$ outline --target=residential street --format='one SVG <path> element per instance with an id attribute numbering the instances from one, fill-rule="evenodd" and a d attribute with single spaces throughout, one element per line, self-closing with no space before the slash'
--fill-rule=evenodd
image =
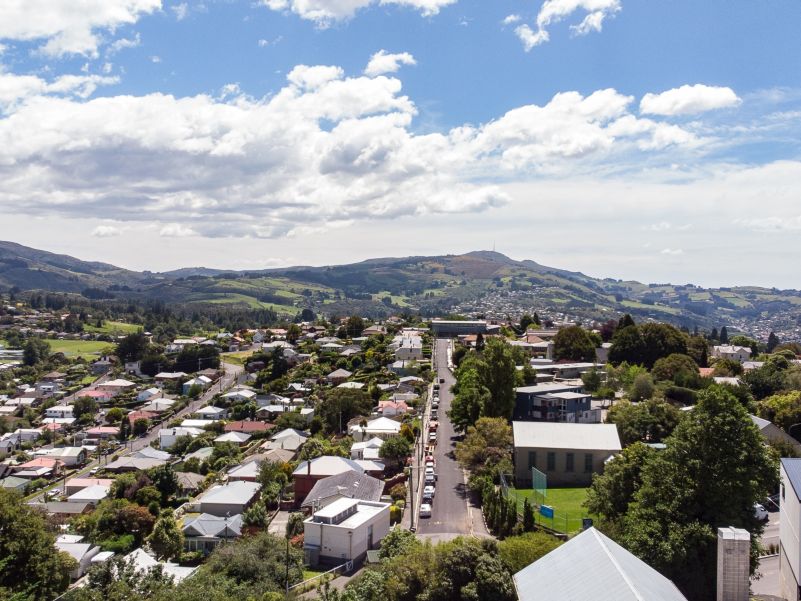
<path id="1" fill-rule="evenodd" d="M 177 418 L 183 418 L 205 405 L 217 394 L 226 390 L 234 385 L 244 370 L 242 366 L 223 363 L 225 374 L 219 381 L 196 400 L 192 402 L 179 412 L 170 418 L 170 421 Z M 125 455 L 140 450 L 148 445 L 158 437 L 161 425 L 153 428 L 144 436 L 131 441 L 115 450 L 112 454 Z M 70 477 L 76 477 L 85 475 L 94 467 L 98 466 L 98 459 L 92 459 L 81 470 Z M 29 500 L 35 502 L 44 502 L 44 491 Z M 107 380 L 109 376 L 104 376 L 91 386 L 83 390 L 93 389 L 101 382 Z M 106 462 L 110 456 L 106 456 L 102 459 Z M 60 486 L 64 485 L 64 481 L 60 480 Z"/>
<path id="2" fill-rule="evenodd" d="M 450 407 L 452 396 L 450 389 L 456 380 L 447 365 L 447 350 L 451 341 L 447 339 L 437 339 L 433 351 L 436 355 L 437 379 L 445 379 L 440 385 L 439 397 L 440 401 L 438 413 L 439 420 L 438 440 L 434 454 L 438 479 L 431 517 L 419 519 L 417 523 L 417 532 L 419 536 L 435 541 L 448 540 L 460 535 L 469 535 L 488 536 L 481 517 L 480 508 L 472 506 L 468 499 L 469 495 L 463 471 L 453 456 L 455 445 L 453 427 L 446 413 Z M 419 499 L 415 500 L 419 508 Z"/>

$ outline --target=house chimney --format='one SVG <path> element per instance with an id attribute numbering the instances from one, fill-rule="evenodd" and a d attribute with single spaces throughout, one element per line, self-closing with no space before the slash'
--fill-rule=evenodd
<path id="1" fill-rule="evenodd" d="M 750 572 L 750 533 L 746 530 L 732 527 L 718 528 L 717 586 L 716 601 L 748 601 L 750 590 L 749 576 Z"/>
<path id="2" fill-rule="evenodd" d="M 311 474 L 311 460 L 307 460 L 307 475 L 310 476 Z"/>

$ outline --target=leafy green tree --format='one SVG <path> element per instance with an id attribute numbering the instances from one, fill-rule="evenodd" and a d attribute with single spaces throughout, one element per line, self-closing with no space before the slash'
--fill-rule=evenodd
<path id="1" fill-rule="evenodd" d="M 721 344 L 728 344 L 729 342 L 728 331 L 726 326 L 723 326 L 720 331 L 719 339 Z"/>
<path id="2" fill-rule="evenodd" d="M 741 375 L 743 372 L 742 364 L 738 361 L 726 358 L 716 359 L 713 365 L 714 370 L 713 373 L 715 377 L 731 377 Z"/>
<path id="3" fill-rule="evenodd" d="M 785 393 L 773 395 L 764 399 L 758 403 L 758 410 L 760 417 L 767 419 L 776 424 L 787 432 L 792 425 L 801 423 L 801 391 L 793 391 Z"/>
<path id="4" fill-rule="evenodd" d="M 757 341 L 753 339 L 743 335 L 738 335 L 730 338 L 729 344 L 735 346 L 739 346 L 746 347 L 751 349 L 751 355 L 756 356 L 759 351 L 759 346 Z M 722 340 L 721 339 L 721 343 L 724 344 Z"/>
<path id="5" fill-rule="evenodd" d="M 384 442 L 379 450 L 379 456 L 383 459 L 393 461 L 396 465 L 400 466 L 411 453 L 412 449 L 412 444 L 408 439 L 402 436 L 393 436 Z"/>
<path id="6" fill-rule="evenodd" d="M 117 345 L 115 353 L 122 363 L 138 361 L 143 358 L 148 346 L 148 342 L 143 332 L 141 331 L 125 336 Z"/>
<path id="7" fill-rule="evenodd" d="M 361 336 L 361 335 L 365 328 L 364 320 L 360 317 L 355 315 L 348 318 L 345 325 L 346 332 L 348 337 L 352 338 Z"/>
<path id="8" fill-rule="evenodd" d="M 780 344 L 780 340 L 778 336 L 772 331 L 771 331 L 768 338 L 767 345 L 766 349 L 768 353 L 772 353 L 776 347 Z"/>
<path id="9" fill-rule="evenodd" d="M 535 520 L 534 509 L 532 505 L 529 501 L 528 497 L 524 497 L 523 516 L 523 526 L 524 532 L 532 532 L 535 528 Z"/>
<path id="10" fill-rule="evenodd" d="M 644 364 L 646 351 L 644 342 L 638 327 L 633 325 L 625 327 L 618 327 L 612 339 L 612 345 L 609 352 L 609 359 L 610 363 L 617 365 L 625 362 L 630 364 L 639 365 Z"/>
<path id="11" fill-rule="evenodd" d="M 598 391 L 602 384 L 601 376 L 598 370 L 593 368 L 581 376 L 584 387 L 587 392 L 594 393 Z"/>
<path id="12" fill-rule="evenodd" d="M 105 417 L 105 421 L 109 424 L 115 424 L 121 421 L 124 415 L 124 410 L 119 407 L 112 407 L 106 412 Z"/>
<path id="13" fill-rule="evenodd" d="M 178 492 L 179 482 L 174 470 L 170 464 L 166 464 L 152 469 L 148 475 L 161 496 L 161 501 L 162 505 L 166 505 L 170 498 Z"/>
<path id="14" fill-rule="evenodd" d="M 48 359 L 51 353 L 49 343 L 42 339 L 37 337 L 33 337 L 28 339 L 23 347 L 23 363 L 27 366 L 33 366 Z"/>
<path id="15" fill-rule="evenodd" d="M 464 431 L 476 422 L 482 414 L 485 407 L 491 403 L 491 393 L 483 384 L 477 369 L 469 362 L 458 370 L 458 382 L 448 415 L 457 430 Z"/>
<path id="16" fill-rule="evenodd" d="M 486 365 L 486 371 L 478 374 L 482 377 L 484 386 L 489 390 L 491 397 L 491 403 L 485 406 L 482 412 L 482 416 L 511 418 L 515 405 L 516 370 L 514 356 L 511 346 L 500 338 L 491 338 L 486 344 L 482 356 L 483 360 Z"/>
<path id="17" fill-rule="evenodd" d="M 638 326 L 646 349 L 644 365 L 650 369 L 658 359 L 668 356 L 675 353 L 680 354 L 687 354 L 687 336 L 671 325 L 662 323 L 647 323 L 640 326 Z"/>
<path id="18" fill-rule="evenodd" d="M 246 510 L 243 515 L 243 522 L 245 526 L 260 528 L 267 526 L 268 515 L 263 502 L 256 502 L 247 509 Z"/>
<path id="19" fill-rule="evenodd" d="M 673 354 L 656 360 L 651 372 L 655 380 L 672 381 L 678 384 L 685 385 L 688 381 L 697 384 L 700 378 L 697 364 L 692 358 L 687 355 L 677 354 Z"/>
<path id="20" fill-rule="evenodd" d="M 554 338 L 554 355 L 556 360 L 585 361 L 595 361 L 595 350 L 596 346 L 586 330 L 578 326 L 570 326 L 565 328 L 560 329 Z"/>
<path id="21" fill-rule="evenodd" d="M 700 367 L 708 367 L 708 355 L 709 349 L 707 340 L 703 336 L 693 335 L 688 338 L 687 343 L 687 353 L 696 363 Z"/>
<path id="22" fill-rule="evenodd" d="M 347 423 L 355 417 L 369 415 L 374 403 L 366 391 L 346 388 L 335 388 L 326 394 L 325 400 L 318 404 L 318 412 L 329 432 L 340 432 L 340 425 L 343 430 Z"/>
<path id="23" fill-rule="evenodd" d="M 97 411 L 97 404 L 93 398 L 89 397 L 78 397 L 73 403 L 73 416 L 78 419 L 85 415 L 93 417 Z"/>
<path id="24" fill-rule="evenodd" d="M 627 511 L 642 483 L 642 471 L 645 464 L 657 451 L 640 442 L 633 442 L 606 464 L 603 474 L 594 474 L 592 484 L 588 492 L 585 505 L 590 513 L 599 516 L 613 527 L 626 515 Z"/>
<path id="25" fill-rule="evenodd" d="M 478 475 L 489 475 L 494 476 L 498 469 L 509 471 L 511 467 L 512 432 L 511 427 L 505 418 L 499 418 L 481 417 L 475 425 L 468 428 L 467 433 L 463 441 L 457 443 L 455 453 L 457 459 L 463 467 Z"/>
<path id="26" fill-rule="evenodd" d="M 504 563 L 509 572 L 513 574 L 521 570 L 549 553 L 562 544 L 560 540 L 544 532 L 533 532 L 529 531 L 522 535 L 509 537 L 498 543 L 498 550 L 500 558 Z"/>
<path id="27" fill-rule="evenodd" d="M 653 442 L 661 442 L 671 434 L 681 420 L 681 411 L 669 403 L 662 400 L 653 399 L 635 404 L 625 401 L 618 402 L 607 412 L 607 423 L 615 423 L 622 443 L 625 447 L 638 441 Z"/>
<path id="28" fill-rule="evenodd" d="M 67 589 L 70 581 L 69 572 L 78 566 L 75 560 L 65 553 L 59 552 L 54 545 L 55 536 L 48 531 L 44 515 L 24 503 L 18 494 L 9 490 L 0 488 L 0 596 L 22 601 L 50 601 Z"/>
<path id="29" fill-rule="evenodd" d="M 296 324 L 290 324 L 288 328 L 287 327 L 286 340 L 291 344 L 295 344 L 301 336 L 302 332 L 301 328 Z"/>
<path id="30" fill-rule="evenodd" d="M 379 555 L 380 559 L 391 559 L 396 557 L 414 552 L 420 548 L 422 544 L 413 532 L 400 528 L 394 528 L 382 539 Z"/>
<path id="31" fill-rule="evenodd" d="M 642 481 L 623 521 L 622 541 L 631 551 L 672 580 L 692 601 L 713 599 L 716 568 L 716 528 L 726 526 L 745 528 L 752 534 L 752 559 L 756 558 L 763 525 L 754 516 L 753 506 L 778 484 L 777 463 L 745 409 L 733 395 L 719 387 L 701 391 L 696 408 L 681 421 L 667 442 L 667 448 L 646 461 L 641 473 Z"/>
<path id="32" fill-rule="evenodd" d="M 785 385 L 785 375 L 786 369 L 774 362 L 767 362 L 762 367 L 755 369 L 749 371 L 742 376 L 742 380 L 747 384 L 755 398 L 759 400 L 771 395 L 775 394 L 784 389 Z"/>
<path id="33" fill-rule="evenodd" d="M 135 436 L 141 436 L 145 434 L 150 426 L 151 423 L 149 419 L 141 417 L 135 420 L 133 426 L 132 431 Z"/>
<path id="34" fill-rule="evenodd" d="M 158 559 L 169 560 L 179 557 L 183 549 L 184 543 L 184 536 L 182 530 L 178 525 L 171 509 L 166 509 L 161 514 L 156 522 L 152 532 L 148 539 L 150 546 Z"/>
<path id="35" fill-rule="evenodd" d="M 653 396 L 655 389 L 653 381 L 650 374 L 639 374 L 635 379 L 629 391 L 629 398 L 633 401 L 640 401 L 649 399 Z"/>
<path id="36" fill-rule="evenodd" d="M 131 601 L 157 599 L 169 599 L 174 592 L 173 578 L 165 573 L 161 565 L 143 569 L 136 566 L 133 559 L 127 560 L 119 555 L 91 567 L 88 573 L 86 586 L 73 588 L 63 596 L 64 601 Z"/>

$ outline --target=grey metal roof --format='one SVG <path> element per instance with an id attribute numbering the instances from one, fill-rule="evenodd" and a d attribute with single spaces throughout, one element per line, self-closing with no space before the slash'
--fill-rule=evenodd
<path id="1" fill-rule="evenodd" d="M 354 460 L 347 458 L 336 456 L 321 456 L 310 461 L 302 461 L 293 472 L 293 476 L 310 474 L 316 476 L 325 476 L 336 475 L 348 471 L 365 472 L 364 467 Z M 311 464 L 310 470 L 307 464 Z"/>
<path id="2" fill-rule="evenodd" d="M 215 487 L 206 492 L 199 500 L 203 504 L 237 504 L 246 505 L 257 493 L 261 486 L 257 483 L 241 481 L 237 481 L 224 485 Z"/>
<path id="3" fill-rule="evenodd" d="M 143 458 L 157 459 L 166 461 L 170 459 L 171 455 L 170 453 L 164 451 L 158 450 L 152 447 L 147 446 L 131 454 L 132 457 Z"/>
<path id="4" fill-rule="evenodd" d="M 797 498 L 801 500 L 801 459 L 795 458 L 781 458 L 781 466 L 787 474 L 788 478 Z"/>
<path id="5" fill-rule="evenodd" d="M 242 515 L 238 514 L 228 517 L 219 517 L 204 513 L 184 525 L 183 531 L 186 536 L 214 537 L 227 538 L 237 537 L 241 535 L 242 521 Z"/>
<path id="6" fill-rule="evenodd" d="M 353 471 L 348 471 L 341 474 L 327 477 L 317 481 L 302 504 L 303 507 L 309 507 L 318 504 L 325 504 L 326 500 L 336 497 L 344 497 L 361 500 L 379 501 L 385 484 L 380 480 L 366 474 Z"/>
<path id="7" fill-rule="evenodd" d="M 612 424 L 594 424 L 547 422 L 534 422 L 514 421 L 513 427 L 514 448 L 537 448 L 576 449 L 618 451 L 622 449 L 616 426 Z"/>
<path id="8" fill-rule="evenodd" d="M 515 574 L 514 581 L 520 601 L 548 600 L 553 601 L 688 601 L 675 585 L 668 579 L 594 528 L 590 528 L 576 537 Z"/>

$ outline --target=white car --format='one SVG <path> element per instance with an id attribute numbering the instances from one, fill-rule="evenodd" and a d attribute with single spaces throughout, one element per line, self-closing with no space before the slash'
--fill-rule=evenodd
<path id="1" fill-rule="evenodd" d="M 436 479 L 436 474 L 434 469 L 433 466 L 426 466 L 425 471 L 425 477 L 427 478 L 430 476 L 435 479 Z"/>
<path id="2" fill-rule="evenodd" d="M 766 521 L 770 518 L 768 512 L 762 504 L 758 503 L 754 505 L 754 516 L 757 520 L 762 521 Z"/>
<path id="3" fill-rule="evenodd" d="M 432 506 L 427 503 L 423 503 L 420 507 L 419 518 L 430 518 L 432 515 Z"/>
<path id="4" fill-rule="evenodd" d="M 435 495 L 435 487 L 432 485 L 426 485 L 423 490 L 423 498 L 425 499 L 429 498 L 433 499 Z"/>

